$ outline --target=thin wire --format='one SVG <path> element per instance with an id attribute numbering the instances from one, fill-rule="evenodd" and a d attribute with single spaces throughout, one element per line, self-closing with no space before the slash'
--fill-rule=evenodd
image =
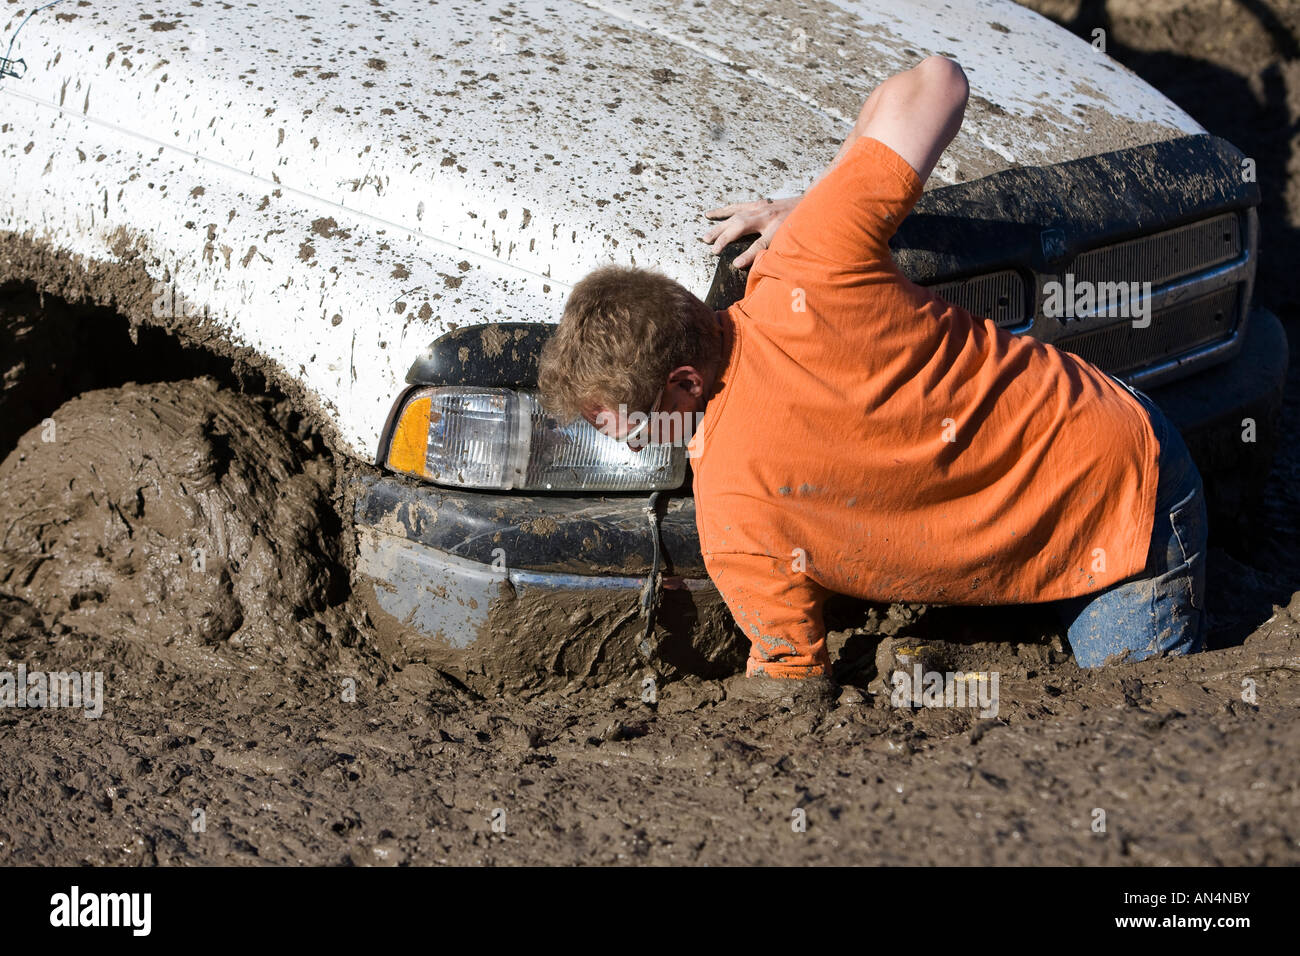
<path id="1" fill-rule="evenodd" d="M 35 8 L 29 12 L 11 37 L 4 61 L 6 65 L 13 62 L 10 58 L 18 34 L 25 25 L 36 13 L 62 2 L 62 0 L 53 0 L 51 2 Z M 24 75 L 26 71 L 26 64 L 24 59 L 23 61 L 25 69 Z M 0 71 L 0 76 L 7 75 Z"/>
<path id="2" fill-rule="evenodd" d="M 650 641 L 653 632 L 655 612 L 659 594 L 661 553 L 660 528 L 657 504 L 660 493 L 656 491 L 650 495 L 645 510 L 650 524 L 653 549 L 652 567 L 644 585 L 641 596 L 641 615 L 646 618 L 646 626 L 640 646 L 641 653 L 649 660 L 653 657 L 654 647 Z"/>

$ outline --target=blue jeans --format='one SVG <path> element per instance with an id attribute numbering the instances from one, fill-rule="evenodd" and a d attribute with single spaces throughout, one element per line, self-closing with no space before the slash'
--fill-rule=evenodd
<path id="1" fill-rule="evenodd" d="M 1204 607 L 1207 518 L 1201 477 L 1180 434 L 1148 396 L 1124 384 L 1147 409 L 1159 446 L 1159 473 L 1154 525 L 1144 572 L 1101 591 L 1055 603 L 1079 667 L 1099 667 L 1111 655 L 1128 652 L 1127 661 L 1138 661 L 1158 654 L 1179 655 L 1200 651 L 1204 645 Z"/>

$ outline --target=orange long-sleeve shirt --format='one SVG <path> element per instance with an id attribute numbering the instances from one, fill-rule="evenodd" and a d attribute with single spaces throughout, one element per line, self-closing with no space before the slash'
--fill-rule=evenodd
<path id="1" fill-rule="evenodd" d="M 1143 570 L 1153 522 L 1159 449 L 1146 412 L 1133 395 L 1088 362 L 1028 337 L 1017 337 L 938 298 L 903 277 L 890 256 L 888 240 L 922 193 L 922 182 L 907 162 L 878 140 L 864 138 L 803 198 L 751 269 L 743 299 L 722 313 L 724 367 L 691 444 L 697 524 L 706 568 L 752 645 L 748 673 L 787 677 L 829 673 L 821 606 L 830 592 L 873 600 L 955 604 L 1040 603 L 1099 590 Z"/>

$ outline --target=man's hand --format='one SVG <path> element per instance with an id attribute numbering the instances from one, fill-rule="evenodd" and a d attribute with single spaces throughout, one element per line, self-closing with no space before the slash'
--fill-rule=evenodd
<path id="1" fill-rule="evenodd" d="M 721 219 L 725 221 L 712 227 L 701 237 L 701 241 L 712 243 L 711 252 L 716 255 L 721 253 L 725 246 L 739 238 L 756 232 L 760 234 L 758 239 L 734 259 L 733 266 L 738 269 L 748 268 L 769 245 L 772 237 L 802 197 L 783 199 L 767 199 L 733 204 L 707 211 L 704 215 L 710 219 Z"/>
<path id="2" fill-rule="evenodd" d="M 764 675 L 746 676 L 742 674 L 727 679 L 723 684 L 727 699 L 784 706 L 797 711 L 825 711 L 835 706 L 843 688 L 831 676 L 813 675 L 801 678 L 775 678 Z"/>

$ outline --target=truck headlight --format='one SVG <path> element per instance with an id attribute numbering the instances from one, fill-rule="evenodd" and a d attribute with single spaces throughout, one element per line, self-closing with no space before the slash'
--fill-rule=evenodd
<path id="1" fill-rule="evenodd" d="M 685 476 L 685 447 L 650 444 L 639 452 L 606 436 L 582 419 L 563 427 L 543 411 L 535 391 L 459 386 L 434 386 L 415 389 L 401 399 L 382 460 L 388 469 L 444 485 L 497 490 L 614 491 L 673 489 L 681 485 Z"/>

